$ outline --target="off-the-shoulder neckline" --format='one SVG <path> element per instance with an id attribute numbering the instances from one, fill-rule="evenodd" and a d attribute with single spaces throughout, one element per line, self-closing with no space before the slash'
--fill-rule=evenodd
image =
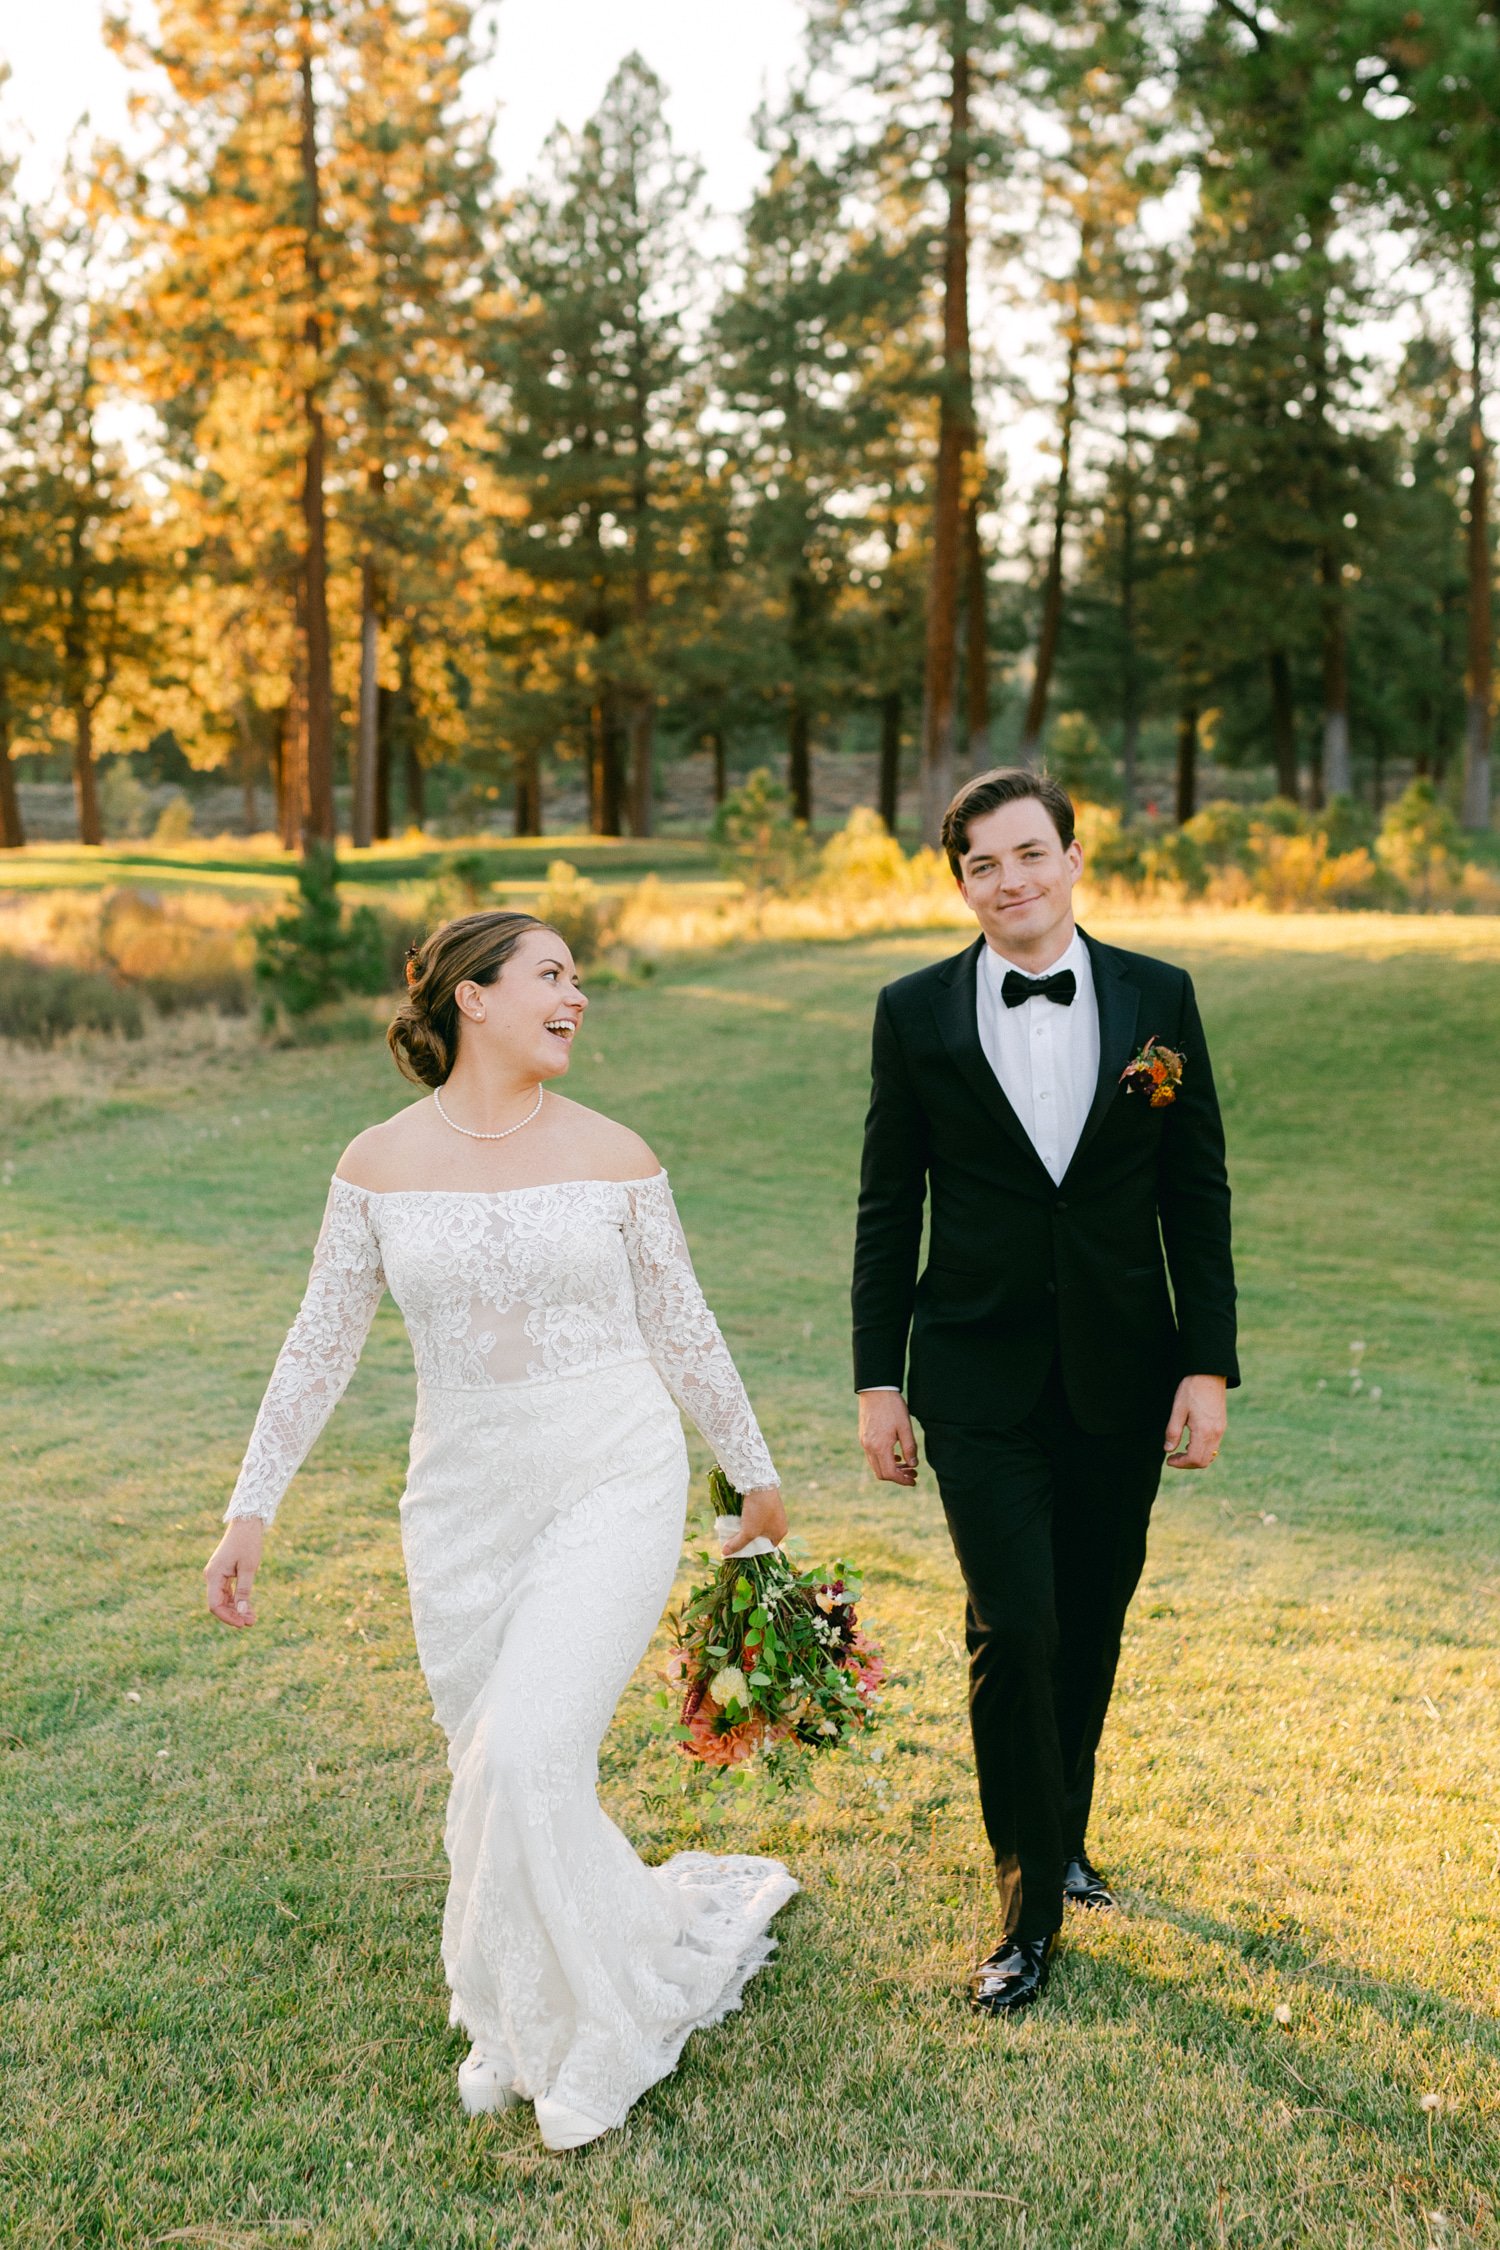
<path id="1" fill-rule="evenodd" d="M 381 1190 L 366 1187 L 335 1172 L 332 1178 L 335 1184 L 359 1194 L 385 1199 L 406 1198 L 430 1199 L 440 1197 L 461 1200 L 494 1200 L 553 1191 L 560 1188 L 579 1186 L 643 1187 L 667 1181 L 667 1172 L 664 1167 L 654 1175 L 628 1179 L 582 1177 L 495 1190 L 422 1189 L 418 1188 Z"/>

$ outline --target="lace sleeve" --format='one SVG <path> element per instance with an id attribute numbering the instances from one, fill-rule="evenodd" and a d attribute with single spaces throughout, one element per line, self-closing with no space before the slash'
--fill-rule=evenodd
<path id="1" fill-rule="evenodd" d="M 779 1482 L 743 1384 L 696 1277 L 665 1172 L 647 1180 L 628 1184 L 624 1236 L 634 1281 L 637 1319 L 651 1357 L 677 1404 L 695 1423 L 736 1488 L 746 1491 Z"/>
<path id="2" fill-rule="evenodd" d="M 270 1521 L 291 1481 L 348 1385 L 385 1287 L 370 1198 L 364 1191 L 334 1176 L 305 1294 L 295 1321 L 278 1355 L 225 1517 L 250 1516 Z"/>

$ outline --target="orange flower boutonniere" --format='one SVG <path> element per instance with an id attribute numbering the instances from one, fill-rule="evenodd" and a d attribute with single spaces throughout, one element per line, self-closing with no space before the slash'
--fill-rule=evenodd
<path id="1" fill-rule="evenodd" d="M 1153 1037 L 1126 1066 L 1120 1077 L 1127 1094 L 1141 1093 L 1148 1096 L 1151 1108 L 1163 1108 L 1174 1102 L 1183 1077 L 1185 1063 L 1181 1054 L 1166 1047 Z"/>

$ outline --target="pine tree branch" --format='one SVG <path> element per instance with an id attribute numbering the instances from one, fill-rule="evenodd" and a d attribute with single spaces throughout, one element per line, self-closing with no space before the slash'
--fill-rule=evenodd
<path id="1" fill-rule="evenodd" d="M 1242 5 L 1240 0 L 1217 0 L 1220 7 L 1251 34 L 1259 50 L 1263 53 L 1270 52 L 1271 40 L 1253 10 Z"/>

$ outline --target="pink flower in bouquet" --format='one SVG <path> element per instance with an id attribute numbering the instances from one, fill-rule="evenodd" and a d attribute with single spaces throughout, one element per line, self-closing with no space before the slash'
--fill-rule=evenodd
<path id="1" fill-rule="evenodd" d="M 868 1641 L 862 1631 L 856 1630 L 846 1651 L 845 1668 L 853 1672 L 859 1693 L 867 1703 L 873 1700 L 886 1675 L 886 1668 L 880 1651 Z"/>

